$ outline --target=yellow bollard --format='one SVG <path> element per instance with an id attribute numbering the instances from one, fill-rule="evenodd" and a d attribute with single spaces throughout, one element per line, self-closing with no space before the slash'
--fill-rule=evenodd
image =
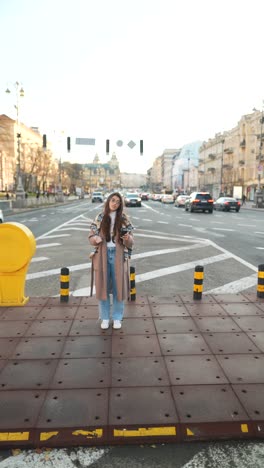
<path id="1" fill-rule="evenodd" d="M 29 298 L 25 297 L 24 293 L 26 274 L 31 260 L 36 250 L 36 242 L 33 234 L 27 227 L 22 224 L 14 222 L 9 223 L 4 223 L 0 225 L 0 307 L 15 306 L 21 306 L 26 304 Z"/>
<path id="2" fill-rule="evenodd" d="M 131 301 L 135 301 L 136 299 L 136 291 L 135 274 L 135 268 L 134 266 L 130 266 L 130 299 Z"/>

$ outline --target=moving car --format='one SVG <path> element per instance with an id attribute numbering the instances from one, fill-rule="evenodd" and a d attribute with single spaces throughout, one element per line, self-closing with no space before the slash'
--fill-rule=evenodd
<path id="1" fill-rule="evenodd" d="M 126 193 L 125 197 L 124 198 L 124 203 L 126 207 L 131 206 L 136 206 L 141 207 L 141 199 L 138 193 Z"/>
<path id="2" fill-rule="evenodd" d="M 185 205 L 185 203 L 186 199 L 190 196 L 188 195 L 178 195 L 178 196 L 175 201 L 175 207 L 179 207 L 177 208 L 184 207 Z"/>
<path id="3" fill-rule="evenodd" d="M 224 211 L 229 211 L 234 210 L 237 212 L 239 212 L 241 204 L 239 201 L 232 197 L 219 197 L 214 203 L 214 208 L 215 210 Z"/>
<path id="4" fill-rule="evenodd" d="M 149 199 L 149 194 L 145 192 L 144 192 L 139 196 L 141 196 L 141 200 L 144 200 L 148 201 Z"/>
<path id="5" fill-rule="evenodd" d="M 94 192 L 92 193 L 92 197 L 91 199 L 92 203 L 98 202 L 102 203 L 104 200 L 104 196 L 102 192 Z"/>
<path id="6" fill-rule="evenodd" d="M 161 199 L 161 202 L 166 204 L 170 204 L 175 202 L 174 201 L 173 195 L 169 194 L 164 194 Z"/>
<path id="7" fill-rule="evenodd" d="M 3 223 L 4 221 L 3 212 L 0 208 L 0 223 Z"/>
<path id="8" fill-rule="evenodd" d="M 213 203 L 214 201 L 212 197 L 209 192 L 192 192 L 185 202 L 185 211 L 189 211 L 190 209 L 190 212 L 199 211 L 204 211 L 202 212 L 208 211 L 209 213 L 213 213 Z"/>

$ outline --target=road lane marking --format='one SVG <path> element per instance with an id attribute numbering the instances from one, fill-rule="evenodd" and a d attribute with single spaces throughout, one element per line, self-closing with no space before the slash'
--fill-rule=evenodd
<path id="1" fill-rule="evenodd" d="M 255 247 L 255 248 L 260 250 L 264 250 L 264 247 Z"/>
<path id="2" fill-rule="evenodd" d="M 234 229 L 224 228 L 216 228 L 212 227 L 212 229 L 222 231 L 227 231 L 231 232 L 236 231 Z"/>
<path id="3" fill-rule="evenodd" d="M 49 260 L 49 258 L 47 257 L 33 257 L 31 260 L 31 262 L 36 263 L 34 262 L 39 262 L 47 260 Z"/>
<path id="4" fill-rule="evenodd" d="M 36 248 L 38 249 L 50 247 L 60 246 L 62 244 L 58 243 L 49 243 L 51 244 L 47 244 L 37 245 Z"/>
<path id="5" fill-rule="evenodd" d="M 256 273 L 251 275 L 240 279 L 226 284 L 222 286 L 204 292 L 204 294 L 236 294 L 244 290 L 257 285 L 257 277 Z"/>
<path id="6" fill-rule="evenodd" d="M 67 237 L 71 235 L 69 234 L 63 233 L 65 234 L 61 234 L 53 235 L 45 237 L 45 239 L 51 239 L 61 237 Z"/>
<path id="7" fill-rule="evenodd" d="M 78 219 L 79 217 L 80 219 L 80 215 L 77 216 L 73 218 L 73 219 L 62 224 L 40 236 L 35 239 L 37 240 L 46 238 L 49 234 L 50 234 L 54 232 L 58 231 L 64 226 L 66 226 L 71 222 Z"/>
<path id="8" fill-rule="evenodd" d="M 154 220 L 148 219 L 142 219 L 142 221 L 152 222 Z"/>
<path id="9" fill-rule="evenodd" d="M 158 221 L 157 223 L 164 224 L 169 224 L 169 222 L 162 221 Z"/>

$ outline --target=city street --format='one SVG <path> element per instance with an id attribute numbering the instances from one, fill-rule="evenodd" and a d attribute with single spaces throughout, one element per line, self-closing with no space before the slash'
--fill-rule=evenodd
<path id="1" fill-rule="evenodd" d="M 189 213 L 170 205 L 150 201 L 143 203 L 142 208 L 126 208 L 135 228 L 134 234 L 136 243 L 131 262 L 136 268 L 136 287 L 138 295 L 166 296 L 179 293 L 192 293 L 193 285 L 193 273 L 195 265 L 204 265 L 204 293 L 232 293 L 250 291 L 255 293 L 257 280 L 257 265 L 264 262 L 262 258 L 264 225 L 263 212 L 242 208 L 239 213 Z M 90 222 L 102 207 L 87 200 L 79 200 L 69 204 L 10 215 L 4 220 L 19 222 L 29 227 L 37 239 L 37 252 L 31 263 L 27 279 L 27 295 L 32 296 L 54 296 L 59 294 L 59 275 L 61 267 L 68 266 L 71 272 L 70 289 L 72 294 L 83 296 L 89 294 L 90 272 L 90 262 L 88 256 L 91 249 L 86 238 Z M 233 468 L 250 467 L 261 468 L 263 456 L 263 444 L 259 442 L 234 442 L 203 443 L 153 446 L 127 446 L 97 449 L 54 450 L 49 453 L 48 460 L 44 455 L 23 451 L 19 455 L 27 467 L 76 466 L 84 467 L 92 464 L 98 468 L 114 466 L 133 467 L 155 467 L 198 468 L 226 466 Z M 0 462 L 0 467 L 23 466 L 12 464 L 12 457 Z M 55 457 L 56 465 L 48 463 Z M 6 456 L 8 452 L 2 452 L 2 457 Z"/>

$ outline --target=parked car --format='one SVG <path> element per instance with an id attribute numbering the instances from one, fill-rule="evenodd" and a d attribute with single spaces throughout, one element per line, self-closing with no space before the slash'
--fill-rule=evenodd
<path id="1" fill-rule="evenodd" d="M 144 192 L 139 196 L 141 196 L 141 200 L 144 200 L 148 201 L 149 199 L 149 194 L 145 192 Z"/>
<path id="2" fill-rule="evenodd" d="M 136 206 L 141 207 L 141 199 L 138 193 L 126 193 L 125 197 L 124 198 L 124 203 L 126 207 L 132 206 Z"/>
<path id="3" fill-rule="evenodd" d="M 0 209 L 0 223 L 3 223 L 4 221 L 3 211 Z"/>
<path id="4" fill-rule="evenodd" d="M 188 195 L 178 195 L 178 196 L 175 201 L 175 207 L 179 207 L 177 208 L 184 207 L 185 205 L 185 203 L 186 199 L 190 196 Z"/>
<path id="5" fill-rule="evenodd" d="M 214 203 L 214 208 L 215 210 L 224 211 L 229 211 L 234 210 L 237 212 L 239 212 L 241 204 L 239 201 L 232 197 L 219 197 Z"/>
<path id="6" fill-rule="evenodd" d="M 194 192 L 190 194 L 190 196 L 186 199 L 185 204 L 185 211 L 189 211 L 190 209 L 190 212 L 199 211 L 204 211 L 202 212 L 208 211 L 209 213 L 213 213 L 213 203 L 214 201 L 212 197 L 209 192 Z"/>
<path id="7" fill-rule="evenodd" d="M 173 195 L 169 194 L 164 194 L 161 199 L 161 202 L 165 204 L 170 204 L 174 203 L 174 200 Z"/>
<path id="8" fill-rule="evenodd" d="M 104 196 L 102 192 L 94 192 L 92 193 L 92 197 L 91 199 L 92 203 L 98 202 L 102 203 L 104 200 Z"/>

